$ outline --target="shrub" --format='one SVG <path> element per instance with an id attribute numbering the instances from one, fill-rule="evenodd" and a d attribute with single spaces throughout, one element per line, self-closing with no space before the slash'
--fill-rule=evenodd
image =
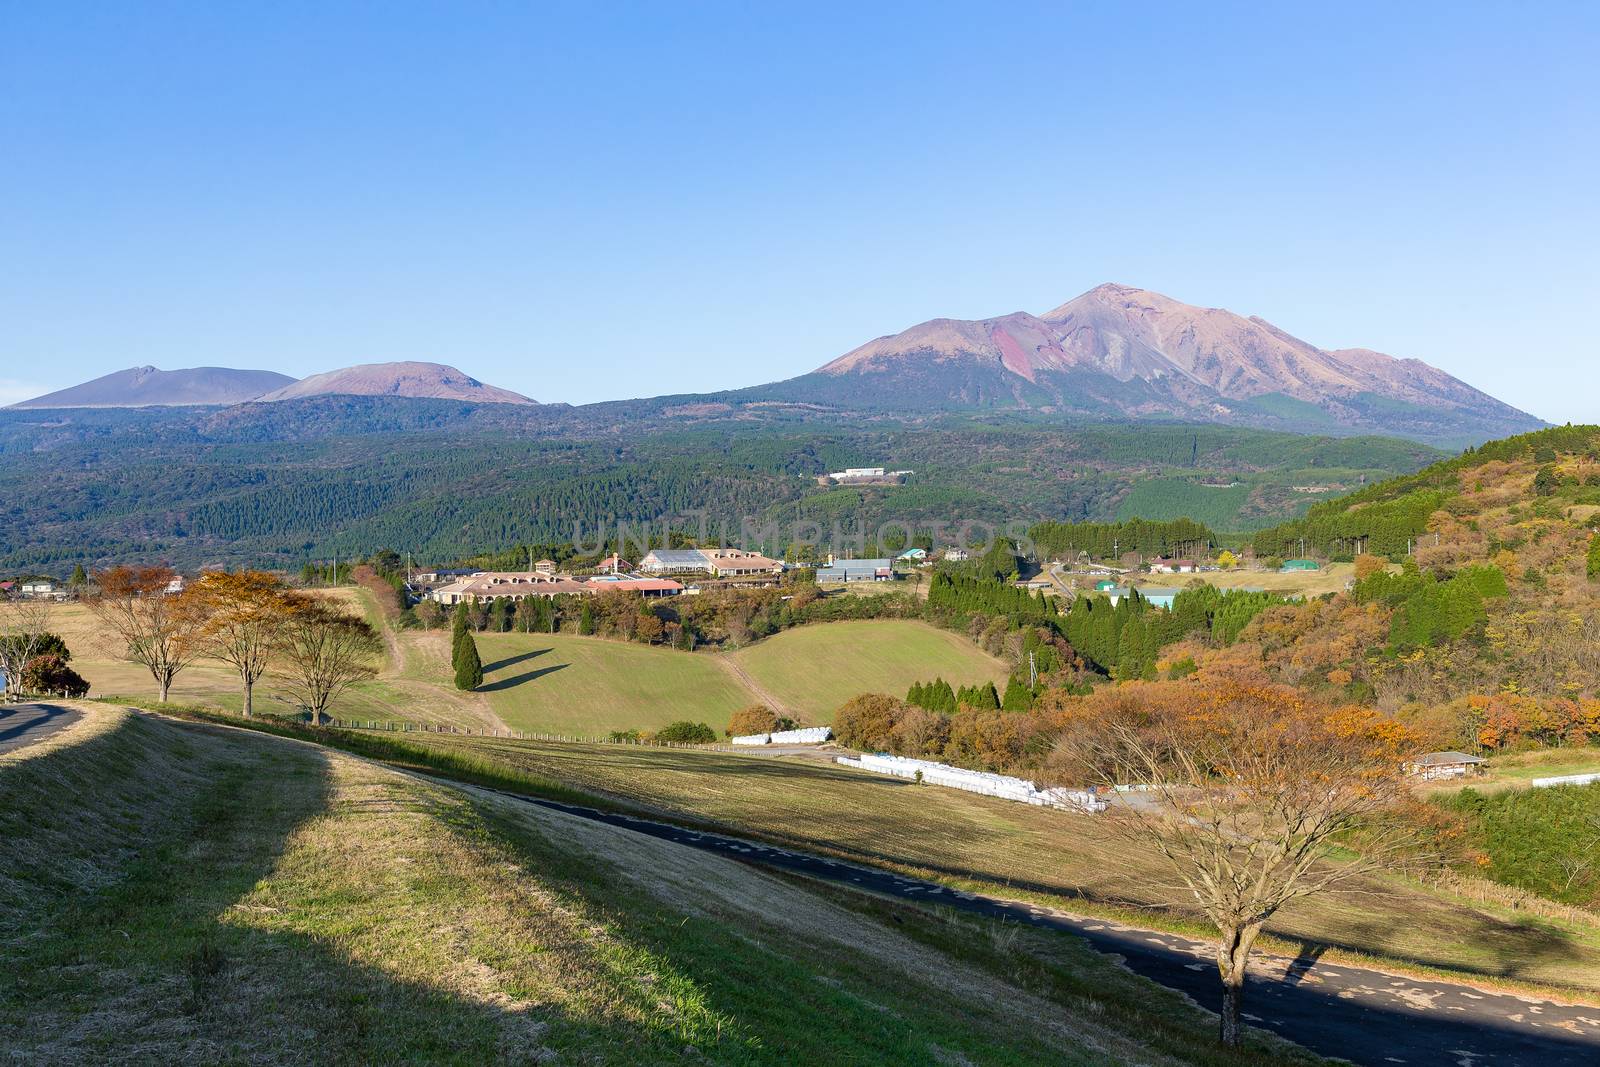
<path id="1" fill-rule="evenodd" d="M 767 733 L 780 728 L 780 719 L 769 707 L 757 704 L 736 711 L 731 718 L 729 726 L 725 733 L 729 736 L 741 736 Z"/>
<path id="2" fill-rule="evenodd" d="M 670 724 L 655 733 L 655 740 L 662 742 L 697 744 L 707 744 L 716 741 L 716 733 L 708 724 L 686 721 L 679 721 Z"/>
<path id="3" fill-rule="evenodd" d="M 854 748 L 873 751 L 885 751 L 891 749 L 893 742 L 892 733 L 897 723 L 909 708 L 905 703 L 885 694 L 863 694 L 852 699 L 840 707 L 834 715 L 833 730 L 840 743 Z"/>

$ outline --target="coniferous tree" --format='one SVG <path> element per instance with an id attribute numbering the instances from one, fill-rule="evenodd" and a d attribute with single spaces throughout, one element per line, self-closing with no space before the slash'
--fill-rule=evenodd
<path id="1" fill-rule="evenodd" d="M 1020 678 L 1012 677 L 1008 682 L 1001 706 L 1006 711 L 1026 711 L 1031 708 L 1034 698 L 1034 694 Z"/>
<path id="2" fill-rule="evenodd" d="M 464 638 L 460 653 L 455 664 L 454 680 L 457 689 L 467 691 L 476 689 L 483 684 L 483 670 L 475 640 L 471 634 L 467 633 Z"/>
<path id="3" fill-rule="evenodd" d="M 589 602 L 585 601 L 582 606 L 579 619 L 578 631 L 580 635 L 592 635 L 595 631 L 595 619 L 592 606 Z"/>

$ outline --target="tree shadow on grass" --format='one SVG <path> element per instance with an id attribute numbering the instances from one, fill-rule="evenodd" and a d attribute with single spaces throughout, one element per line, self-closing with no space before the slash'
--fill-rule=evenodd
<path id="1" fill-rule="evenodd" d="M 540 648 L 514 655 L 492 662 L 484 664 L 482 668 L 485 674 L 504 669 L 549 653 L 554 650 L 550 648 Z"/>
<path id="2" fill-rule="evenodd" d="M 526 672 L 510 677 L 487 683 L 477 687 L 477 692 L 494 692 L 512 689 L 531 682 L 555 672 L 566 668 L 570 664 L 560 663 Z"/>

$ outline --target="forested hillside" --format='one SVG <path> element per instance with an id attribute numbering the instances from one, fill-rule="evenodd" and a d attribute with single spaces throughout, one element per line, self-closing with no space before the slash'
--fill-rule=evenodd
<path id="1" fill-rule="evenodd" d="M 1441 454 L 1423 445 L 1381 438 L 1315 438 L 1227 428 L 1090 426 L 1069 430 L 1024 420 L 980 424 L 958 419 L 890 427 L 876 422 L 802 424 L 784 413 L 764 421 L 707 417 L 688 424 L 614 404 L 596 410 L 354 398 L 327 398 L 225 409 L 0 413 L 0 570 L 63 570 L 142 558 L 188 567 L 214 563 L 245 563 L 298 569 L 306 560 L 368 553 L 380 546 L 436 561 L 536 544 L 600 536 L 600 527 L 672 520 L 685 532 L 742 541 L 746 524 L 762 531 L 762 547 L 785 551 L 795 524 L 814 524 L 823 539 L 848 552 L 885 522 L 948 524 L 1112 520 L 1132 494 L 1155 479 L 1204 493 L 1232 492 L 1234 503 L 1209 519 L 1215 530 L 1244 530 L 1294 515 L 1320 496 L 1293 489 L 1310 483 L 1323 495 L 1418 467 Z M 848 466 L 880 464 L 915 471 L 905 484 L 877 487 L 817 485 L 817 476 Z M 269 420 L 260 409 L 293 410 L 295 418 Z"/>

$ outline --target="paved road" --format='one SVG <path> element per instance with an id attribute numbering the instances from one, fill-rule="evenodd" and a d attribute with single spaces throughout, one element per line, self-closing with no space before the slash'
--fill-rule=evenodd
<path id="1" fill-rule="evenodd" d="M 1375 1067 L 1393 1064 L 1465 1067 L 1593 1067 L 1600 1063 L 1600 1007 L 1576 1007 L 1448 983 L 1402 978 L 1367 969 L 1322 963 L 1312 956 L 1294 959 L 1263 957 L 1253 965 L 1245 994 L 1248 1021 L 1320 1053 Z M 1218 983 L 1208 944 L 1184 937 L 956 891 L 939 885 L 878 870 L 735 838 L 538 798 L 506 794 L 546 808 L 632 830 L 740 860 L 902 898 L 939 904 L 974 914 L 1073 932 L 1101 951 L 1120 957 L 1131 970 L 1184 994 L 1213 1012 L 1221 1006 Z"/>
<path id="2" fill-rule="evenodd" d="M 36 742 L 72 724 L 82 717 L 82 712 L 71 708 L 50 704 L 20 704 L 16 705 L 0 705 L 0 753 L 11 751 Z"/>

